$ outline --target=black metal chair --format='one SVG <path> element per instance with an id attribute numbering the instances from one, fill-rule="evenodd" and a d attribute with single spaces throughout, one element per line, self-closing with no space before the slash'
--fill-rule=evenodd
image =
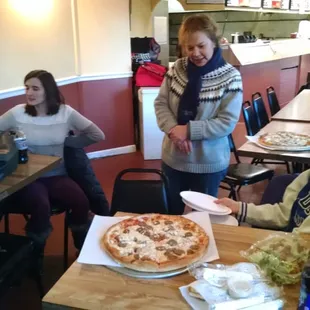
<path id="1" fill-rule="evenodd" d="M 256 115 L 251 105 L 250 101 L 245 101 L 242 106 L 242 111 L 245 123 L 247 134 L 249 136 L 254 136 L 259 130 Z"/>
<path id="2" fill-rule="evenodd" d="M 237 200 L 237 191 L 243 186 L 254 184 L 264 180 L 271 180 L 274 175 L 274 171 L 263 166 L 259 165 L 255 165 L 248 163 L 241 163 L 234 143 L 232 135 L 229 135 L 229 140 L 231 153 L 233 153 L 237 163 L 229 165 L 228 171 L 226 176 L 222 182 L 226 185 L 221 184 L 220 187 L 224 189 L 229 190 L 230 192 L 228 197 Z"/>
<path id="3" fill-rule="evenodd" d="M 29 238 L 24 236 L 12 235 L 4 233 L 0 233 L 0 297 L 4 296 L 7 291 L 12 287 L 20 284 L 23 278 L 28 275 L 32 277 L 36 282 L 41 298 L 44 296 L 44 290 L 41 277 L 39 265 L 37 263 L 34 242 Z"/>
<path id="4" fill-rule="evenodd" d="M 257 92 L 252 95 L 252 102 L 253 108 L 255 112 L 256 117 L 259 130 L 266 126 L 269 122 L 269 118 L 267 113 L 263 99 L 260 93 L 258 92 Z"/>
<path id="5" fill-rule="evenodd" d="M 143 169 L 133 168 L 131 169 L 125 169 L 118 174 L 115 180 L 112 198 L 111 211 L 112 217 L 117 211 L 130 212 L 141 214 L 146 213 L 156 213 L 169 214 L 169 193 L 168 180 L 162 171 L 155 169 Z M 152 174 L 155 176 L 159 177 L 159 180 L 153 179 L 125 179 L 124 176 L 130 173 L 139 174 L 139 175 Z"/>
<path id="6" fill-rule="evenodd" d="M 273 87 L 271 86 L 266 89 L 266 91 L 268 100 L 271 116 L 275 115 L 279 110 L 280 112 L 280 107 L 276 93 Z"/>
<path id="7" fill-rule="evenodd" d="M 61 215 L 59 214 L 65 213 L 64 226 L 64 239 L 63 260 L 63 265 L 64 271 L 66 271 L 68 267 L 68 251 L 69 229 L 68 222 L 67 217 L 68 219 L 68 213 L 65 208 L 55 207 L 57 206 L 52 206 L 51 214 L 52 216 L 57 215 Z M 9 214 L 20 214 L 20 212 L 14 212 L 14 205 L 10 205 L 10 201 L 5 201 L 8 205 L 10 208 L 10 213 L 5 212 L 4 215 L 4 229 L 5 233 L 9 234 L 10 230 L 9 223 Z M 28 214 L 22 214 L 27 223 L 29 219 L 29 218 Z"/>
<path id="8" fill-rule="evenodd" d="M 263 127 L 269 122 L 268 116 L 260 93 L 256 93 L 252 95 L 257 99 L 253 99 L 253 109 L 251 106 L 250 102 L 246 101 L 243 105 L 242 110 L 248 135 L 251 136 L 255 135 L 261 128 L 262 124 L 266 124 Z M 286 165 L 287 171 L 289 174 L 291 170 L 288 162 L 284 161 L 268 161 L 261 159 L 254 158 L 252 161 L 252 164 L 257 164 L 261 163 L 268 164 L 277 164 Z M 263 121 L 259 123 L 260 117 Z M 266 116 L 259 116 L 258 113 Z M 256 110 L 254 109 L 256 105 Z"/>

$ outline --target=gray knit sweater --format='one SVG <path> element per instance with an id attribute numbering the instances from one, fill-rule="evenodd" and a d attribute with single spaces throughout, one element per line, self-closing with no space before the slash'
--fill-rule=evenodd
<path id="1" fill-rule="evenodd" d="M 242 90 L 242 82 L 240 74 L 232 65 L 226 63 L 225 65 L 203 76 L 202 81 L 202 88 L 199 96 L 200 102 L 197 115 L 194 121 L 190 121 L 189 125 L 189 139 L 192 141 L 193 147 L 191 154 L 185 154 L 178 150 L 168 136 L 170 130 L 177 125 L 177 116 L 180 97 L 183 93 L 188 80 L 186 71 L 188 58 L 177 59 L 174 65 L 168 72 L 161 86 L 159 94 L 155 101 L 155 111 L 159 128 L 165 133 L 162 148 L 162 159 L 164 163 L 173 168 L 180 171 L 194 173 L 213 173 L 221 171 L 228 167 L 230 159 L 230 150 L 228 136 L 234 129 L 239 118 L 242 102 L 243 95 Z"/>

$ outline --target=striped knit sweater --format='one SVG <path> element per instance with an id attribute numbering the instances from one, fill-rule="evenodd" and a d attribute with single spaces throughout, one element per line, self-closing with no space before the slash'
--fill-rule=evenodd
<path id="1" fill-rule="evenodd" d="M 178 124 L 177 117 L 179 102 L 188 80 L 186 71 L 188 58 L 177 59 L 174 65 L 168 72 L 161 86 L 159 94 L 155 101 L 155 109 L 158 125 L 161 130 L 166 133 L 162 147 L 162 159 L 166 164 L 174 169 L 185 172 L 196 173 L 213 173 L 221 171 L 228 167 L 230 158 L 230 150 L 228 136 L 234 129 L 239 118 L 242 102 L 242 82 L 240 74 L 232 65 L 226 63 L 224 65 L 202 77 L 202 87 L 199 97 L 200 101 L 196 118 L 188 123 L 189 131 L 189 138 L 193 144 L 193 151 L 189 154 L 184 154 L 178 150 L 168 136 L 169 131 Z"/>

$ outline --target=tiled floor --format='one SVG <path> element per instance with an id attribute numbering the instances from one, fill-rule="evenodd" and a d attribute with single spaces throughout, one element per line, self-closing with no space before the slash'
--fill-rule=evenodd
<path id="1" fill-rule="evenodd" d="M 118 172 L 126 168 L 140 167 L 149 168 L 160 168 L 160 160 L 148 161 L 144 161 L 141 152 L 131 154 L 105 158 L 92 161 L 97 176 L 109 200 L 111 199 L 114 180 Z M 54 230 L 49 238 L 46 249 L 45 268 L 44 283 L 47 290 L 57 281 L 62 274 L 63 229 L 63 216 L 59 215 L 52 218 Z M 0 310 L 15 310 L 26 309 L 37 310 L 41 309 L 41 305 L 36 288 L 32 280 L 25 280 L 21 287 L 13 288 L 0 303 Z M 266 181 L 259 184 L 242 188 L 240 195 L 241 200 L 259 203 L 263 191 L 266 185 Z M 24 219 L 20 216 L 11 216 L 11 233 L 23 234 Z M 243 124 L 239 124 L 234 133 L 234 137 L 237 147 L 244 143 L 244 134 Z M 70 242 L 70 264 L 74 259 L 75 252 L 71 239 Z M 285 173 L 284 167 L 276 167 L 276 174 L 281 174 Z M 218 196 L 223 197 L 227 195 L 227 191 L 221 189 Z M 0 222 L 0 228 L 3 232 L 3 226 Z M 249 159 L 241 159 L 244 161 L 249 161 Z"/>

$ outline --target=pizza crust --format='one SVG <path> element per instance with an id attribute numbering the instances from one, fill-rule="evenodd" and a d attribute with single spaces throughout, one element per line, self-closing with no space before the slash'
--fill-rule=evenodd
<path id="1" fill-rule="evenodd" d="M 108 229 L 100 240 L 100 247 L 109 254 L 111 258 L 123 266 L 130 269 L 146 272 L 161 272 L 170 271 L 182 268 L 200 260 L 207 250 L 209 239 L 204 230 L 197 224 L 181 216 L 149 214 L 138 216 L 120 222 L 115 224 Z M 151 222 L 158 218 L 162 221 L 171 221 L 175 226 L 180 225 L 185 228 L 186 224 L 188 229 L 187 232 L 192 232 L 193 245 L 196 245 L 195 251 L 190 251 L 190 254 L 184 253 L 185 255 L 181 257 L 173 256 L 173 259 L 169 259 L 162 255 L 160 255 L 167 259 L 163 261 L 157 261 L 157 259 L 152 259 L 153 256 L 157 257 L 155 252 L 147 256 L 138 257 L 134 257 L 134 252 L 126 254 L 122 253 L 122 249 L 117 246 L 112 241 L 121 236 L 124 229 L 126 229 L 124 225 L 128 223 L 134 223 L 135 219 L 147 218 L 147 223 Z M 130 252 L 132 248 L 135 248 L 135 243 L 129 242 L 128 251 Z M 168 236 L 166 240 L 165 238 L 161 243 L 166 242 L 172 236 Z M 121 231 L 117 237 L 115 231 Z M 156 241 L 149 241 L 152 243 L 156 245 Z M 178 235 L 179 241 L 183 240 Z M 134 224 L 130 227 L 136 227 Z M 184 234 L 184 231 L 178 233 Z M 175 246 L 177 249 L 178 245 Z"/>
<path id="2" fill-rule="evenodd" d="M 188 286 L 188 292 L 190 296 L 200 299 L 204 301 L 206 300 L 200 295 L 201 294 L 197 292 L 192 286 Z"/>

